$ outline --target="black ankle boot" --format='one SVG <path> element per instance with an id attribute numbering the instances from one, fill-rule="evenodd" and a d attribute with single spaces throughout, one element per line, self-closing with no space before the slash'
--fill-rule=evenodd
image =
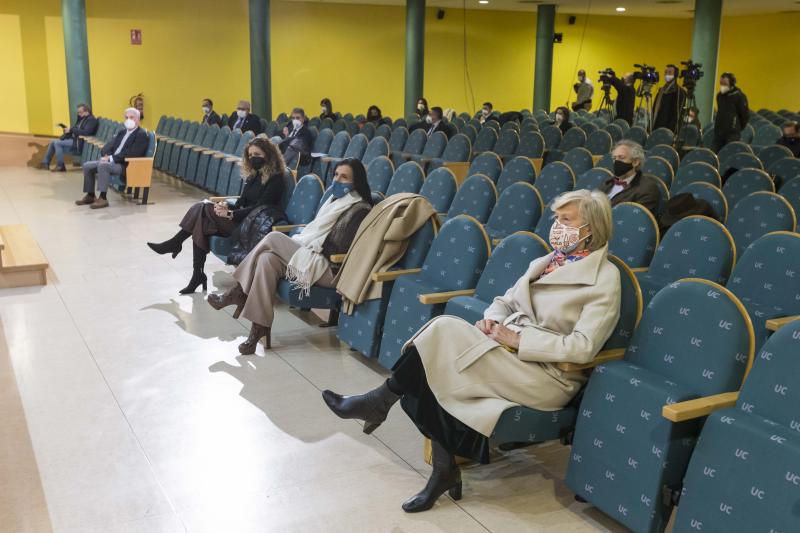
<path id="1" fill-rule="evenodd" d="M 185 230 L 181 229 L 176 235 L 166 241 L 159 243 L 148 242 L 147 245 L 154 251 L 159 254 L 164 254 L 171 253 L 174 259 L 179 254 L 182 249 L 182 242 L 192 235 Z"/>
<path id="2" fill-rule="evenodd" d="M 426 485 L 423 490 L 405 502 L 402 507 L 405 512 L 411 513 L 429 510 L 440 496 L 446 492 L 456 501 L 460 500 L 462 496 L 462 482 L 459 468 L 455 463 L 455 457 L 442 447 L 435 439 L 432 443 L 432 461 L 433 471 Z"/>
<path id="3" fill-rule="evenodd" d="M 399 400 L 400 396 L 391 391 L 385 381 L 381 386 L 362 395 L 342 396 L 329 390 L 323 391 L 322 395 L 325 402 L 336 415 L 344 419 L 359 419 L 365 422 L 363 432 L 370 435 L 386 418 L 391 407 Z"/>
<path id="4" fill-rule="evenodd" d="M 204 293 L 207 289 L 207 277 L 204 273 L 203 270 L 207 254 L 206 251 L 194 244 L 193 247 L 193 274 L 189 284 L 184 289 L 180 290 L 180 294 L 190 294 L 195 292 L 198 286 L 202 285 Z"/>

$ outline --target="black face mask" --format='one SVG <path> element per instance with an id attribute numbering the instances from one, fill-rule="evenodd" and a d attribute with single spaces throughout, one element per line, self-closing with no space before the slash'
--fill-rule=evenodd
<path id="1" fill-rule="evenodd" d="M 266 161 L 264 157 L 256 156 L 251 156 L 250 159 L 250 165 L 254 170 L 258 171 L 262 169 L 265 165 Z"/>
<path id="2" fill-rule="evenodd" d="M 625 175 L 633 169 L 633 164 L 629 163 L 619 160 L 615 160 L 613 166 L 614 175 L 619 178 Z"/>
<path id="3" fill-rule="evenodd" d="M 800 142 L 800 137 L 783 135 L 783 138 L 784 142 L 794 144 Z"/>

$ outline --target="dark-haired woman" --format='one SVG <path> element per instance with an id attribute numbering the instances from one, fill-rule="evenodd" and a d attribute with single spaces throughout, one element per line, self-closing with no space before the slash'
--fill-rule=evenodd
<path id="1" fill-rule="evenodd" d="M 379 107 L 375 105 L 371 105 L 368 109 L 366 117 L 366 122 L 370 122 L 377 126 L 386 123 L 390 122 L 382 117 L 382 113 Z"/>
<path id="2" fill-rule="evenodd" d="M 346 253 L 361 223 L 372 207 L 371 194 L 364 167 L 358 159 L 350 158 L 341 161 L 336 166 L 330 195 L 320 208 L 314 220 L 299 233 L 291 237 L 276 231 L 269 233 L 247 256 L 234 271 L 233 276 L 239 284 L 223 295 L 210 295 L 207 302 L 217 310 L 230 305 L 236 305 L 235 318 L 241 314 L 253 323 L 247 340 L 239 346 L 239 352 L 244 355 L 254 354 L 260 338 L 267 337 L 267 348 L 271 346 L 270 331 L 274 316 L 273 311 L 275 295 L 279 281 L 285 277 L 297 288 L 307 294 L 312 285 L 331 287 L 338 267 L 330 262 L 331 255 Z"/>
<path id="3" fill-rule="evenodd" d="M 561 131 L 563 135 L 574 126 L 569 122 L 570 111 L 565 107 L 561 106 L 556 108 L 555 116 L 555 120 L 552 124 L 558 127 Z"/>
<path id="4" fill-rule="evenodd" d="M 323 98 L 320 103 L 321 109 L 320 120 L 324 120 L 324 119 L 328 118 L 334 121 L 338 119 L 334 113 L 333 114 L 331 100 L 328 98 Z"/>
<path id="5" fill-rule="evenodd" d="M 194 293 L 200 284 L 207 291 L 207 278 L 203 269 L 209 249 L 208 237 L 214 235 L 229 236 L 254 208 L 264 205 L 280 206 L 284 190 L 284 179 L 285 167 L 283 159 L 277 147 L 265 138 L 255 137 L 248 144 L 244 152 L 241 172 L 245 183 L 241 195 L 231 207 L 224 198 L 218 197 L 194 204 L 187 212 L 179 225 L 181 229 L 169 240 L 159 243 L 147 242 L 148 246 L 157 253 L 164 254 L 171 253 L 173 258 L 181 251 L 183 242 L 191 236 L 193 241 L 193 272 L 190 282 L 180 293 L 185 294 Z"/>
<path id="6" fill-rule="evenodd" d="M 427 100 L 424 98 L 419 98 L 417 102 L 415 113 L 419 117 L 421 121 L 424 121 L 426 116 L 429 114 L 429 109 Z"/>

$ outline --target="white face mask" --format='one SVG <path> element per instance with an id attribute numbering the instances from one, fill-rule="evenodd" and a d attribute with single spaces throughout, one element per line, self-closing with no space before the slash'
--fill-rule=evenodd
<path id="1" fill-rule="evenodd" d="M 685 122 L 687 123 L 691 123 L 692 121 L 692 117 L 688 116 L 685 117 Z"/>
<path id="2" fill-rule="evenodd" d="M 207 106 L 203 106 L 202 109 L 204 113 L 205 114 L 209 114 L 211 110 L 211 108 Z"/>
<path id="3" fill-rule="evenodd" d="M 555 121 L 559 123 L 563 122 L 564 118 L 564 115 L 561 113 L 557 113 L 555 117 Z"/>
<path id="4" fill-rule="evenodd" d="M 487 117 L 491 114 L 489 110 L 487 109 L 483 109 L 482 111 L 482 115 L 485 117 Z"/>
<path id="5" fill-rule="evenodd" d="M 575 250 L 581 242 L 591 235 L 580 238 L 580 230 L 588 224 L 577 227 L 573 227 L 567 226 L 555 220 L 550 230 L 549 237 L 549 241 L 553 249 L 562 253 L 567 254 Z"/>
<path id="6" fill-rule="evenodd" d="M 426 123 L 431 124 L 432 124 L 433 121 L 431 116 L 429 115 L 427 116 L 426 117 Z"/>
<path id="7" fill-rule="evenodd" d="M 327 109 L 325 107 L 321 107 L 321 112 L 322 114 L 326 114 L 327 113 Z"/>
<path id="8" fill-rule="evenodd" d="M 724 94 L 730 91 L 730 87 L 726 85 L 722 85 L 721 87 L 720 85 L 720 91 L 723 95 Z"/>
<path id="9" fill-rule="evenodd" d="M 247 111 L 243 110 L 237 110 L 236 112 L 238 117 L 241 118 L 245 118 L 247 115 Z"/>
<path id="10" fill-rule="evenodd" d="M 417 105 L 417 109 L 420 111 L 424 111 L 425 107 L 424 104 L 420 103 L 418 104 Z"/>
<path id="11" fill-rule="evenodd" d="M 674 75 L 670 74 L 666 74 L 664 77 L 664 78 L 666 82 L 670 82 L 674 79 Z"/>
<path id="12" fill-rule="evenodd" d="M 136 123 L 131 119 L 129 118 L 124 121 L 124 125 L 127 130 L 132 130 L 136 127 Z"/>
<path id="13" fill-rule="evenodd" d="M 302 121 L 297 119 L 293 119 L 292 122 L 294 129 L 299 129 L 302 125 Z"/>

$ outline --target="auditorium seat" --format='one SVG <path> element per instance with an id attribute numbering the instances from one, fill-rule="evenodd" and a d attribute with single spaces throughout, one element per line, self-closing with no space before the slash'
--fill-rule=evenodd
<path id="1" fill-rule="evenodd" d="M 376 129 L 374 124 L 370 122 L 365 122 L 360 128 L 359 133 L 363 134 L 370 141 L 374 138 Z"/>
<path id="2" fill-rule="evenodd" d="M 362 163 L 366 168 L 375 158 L 381 157 L 385 157 L 389 155 L 389 145 L 385 138 L 379 136 L 370 140 L 363 154 L 360 158 Z"/>
<path id="3" fill-rule="evenodd" d="M 390 157 L 394 158 L 394 155 L 402 152 L 409 137 L 409 133 L 407 128 L 401 126 L 393 128 L 389 139 L 390 153 Z M 397 165 L 397 162 L 393 159 L 394 164 Z"/>
<path id="4" fill-rule="evenodd" d="M 220 167 L 223 159 L 236 153 L 237 150 L 241 143 L 242 135 L 241 130 L 235 128 L 228 136 L 222 151 L 210 154 L 207 163 L 203 180 L 203 187 L 208 190 L 223 196 L 227 194 L 218 192 L 220 189 L 218 185 Z M 227 181 L 224 188 L 227 192 Z"/>
<path id="5" fill-rule="evenodd" d="M 239 195 L 242 187 L 242 181 L 240 165 L 244 152 L 246 146 L 255 136 L 252 130 L 242 133 L 234 153 L 227 156 L 220 160 L 218 167 L 218 171 L 215 191 L 218 195 L 225 196 L 234 196 Z"/>
<path id="6" fill-rule="evenodd" d="M 660 240 L 659 226 L 653 214 L 640 204 L 631 202 L 622 202 L 612 208 L 613 233 L 609 245 L 609 252 L 620 259 L 630 268 L 644 268 L 649 266 Z"/>
<path id="7" fill-rule="evenodd" d="M 387 124 L 380 124 L 375 130 L 375 136 L 379 136 L 384 138 L 388 141 L 391 137 L 392 131 L 392 127 Z"/>
<path id="8" fill-rule="evenodd" d="M 761 236 L 774 231 L 788 231 L 792 232 L 796 230 L 796 214 L 787 200 L 783 197 L 771 192 L 762 191 L 752 193 L 738 201 L 731 211 L 727 224 L 729 230 L 736 244 L 737 255 L 741 255 L 750 244 Z"/>
<path id="9" fill-rule="evenodd" d="M 670 187 L 670 193 L 674 195 L 680 190 L 690 183 L 701 182 L 708 183 L 719 188 L 722 186 L 720 175 L 714 167 L 707 163 L 699 162 L 694 162 L 686 165 L 681 165 L 676 174 L 673 182 Z"/>
<path id="10" fill-rule="evenodd" d="M 326 156 L 321 157 L 318 162 L 313 168 L 313 172 L 319 176 L 327 185 L 329 181 L 328 175 L 333 169 L 331 162 L 335 160 L 341 160 L 344 156 L 349 147 L 351 140 L 350 134 L 346 131 L 337 131 L 330 145 Z M 363 136 L 361 140 L 367 140 Z"/>
<path id="11" fill-rule="evenodd" d="M 782 185 L 796 178 L 800 177 L 800 159 L 794 158 L 782 158 L 772 163 L 767 169 L 768 173 L 772 176 L 776 184 L 776 188 L 780 189 Z"/>
<path id="12" fill-rule="evenodd" d="M 717 219 L 724 224 L 726 222 L 729 210 L 729 205 L 723 192 L 717 187 L 711 184 L 702 182 L 694 182 L 688 184 L 674 194 L 691 193 L 695 198 L 704 200 L 710 204 Z"/>
<path id="13" fill-rule="evenodd" d="M 433 160 L 441 157 L 448 143 L 447 135 L 443 132 L 439 131 L 429 135 L 423 150 L 420 154 L 412 154 L 410 159 L 419 163 L 424 169 Z"/>
<path id="14" fill-rule="evenodd" d="M 521 182 L 533 184 L 536 178 L 536 170 L 530 158 L 522 156 L 518 156 L 513 158 L 506 162 L 500 175 L 497 181 L 498 192 L 502 193 L 504 189 L 514 183 Z"/>
<path id="15" fill-rule="evenodd" d="M 394 167 L 390 159 L 384 154 L 373 159 L 366 167 L 368 183 L 371 191 L 379 192 L 385 194 L 388 188 L 391 179 L 394 173 Z"/>
<path id="16" fill-rule="evenodd" d="M 497 189 L 492 180 L 487 176 L 480 174 L 476 174 L 464 181 L 458 189 L 447 212 L 445 219 L 450 219 L 462 215 L 469 215 L 484 225 L 487 221 L 497 201 Z"/>
<path id="17" fill-rule="evenodd" d="M 179 177 L 179 171 L 181 159 L 187 157 L 191 147 L 199 145 L 205 135 L 208 125 L 202 125 L 193 123 L 188 130 L 186 140 L 176 142 L 171 153 L 169 165 L 166 171 L 171 175 Z"/>
<path id="18" fill-rule="evenodd" d="M 738 153 L 747 153 L 752 154 L 753 152 L 752 148 L 748 144 L 741 141 L 734 141 L 723 146 L 717 154 L 720 162 L 720 167 L 728 157 Z"/>
<path id="19" fill-rule="evenodd" d="M 190 134 L 193 134 L 197 127 L 197 122 L 184 121 L 181 125 L 175 137 L 164 139 L 165 146 L 165 150 L 160 170 L 173 174 L 170 170 L 172 163 L 172 155 L 177 143 L 186 142 Z M 177 161 L 175 161 L 175 166 L 177 166 Z"/>
<path id="20" fill-rule="evenodd" d="M 647 131 L 643 127 L 639 126 L 633 126 L 626 131 L 623 135 L 623 139 L 631 140 L 639 144 L 643 147 L 645 147 L 647 143 L 648 135 Z"/>
<path id="21" fill-rule="evenodd" d="M 728 179 L 722 189 L 727 201 L 729 208 L 733 208 L 736 204 L 740 200 L 753 192 L 762 191 L 774 192 L 775 188 L 772 180 L 766 172 L 758 169 L 746 168 L 733 173 Z"/>
<path id="22" fill-rule="evenodd" d="M 791 180 L 783 185 L 778 192 L 783 197 L 790 203 L 796 215 L 800 215 L 800 177 Z"/>
<path id="23" fill-rule="evenodd" d="M 416 129 L 408 135 L 407 139 L 401 152 L 392 152 L 392 160 L 396 167 L 403 164 L 406 161 L 411 160 L 412 156 L 421 154 L 428 140 L 428 137 L 426 131 L 422 129 Z"/>
<path id="24" fill-rule="evenodd" d="M 496 131 L 490 127 L 484 127 L 479 130 L 477 135 L 473 144 L 473 158 L 482 153 L 493 150 L 498 138 L 497 130 Z"/>
<path id="25" fill-rule="evenodd" d="M 535 185 L 541 194 L 544 202 L 547 206 L 555 197 L 564 192 L 573 190 L 575 183 L 575 178 L 573 173 L 569 166 L 562 162 L 554 162 L 547 165 L 543 168 L 541 173 L 537 178 Z"/>
<path id="26" fill-rule="evenodd" d="M 594 190 L 599 188 L 606 180 L 613 178 L 613 174 L 609 170 L 599 167 L 595 167 L 581 174 L 576 181 L 575 190 L 583 189 L 588 190 Z"/>
<path id="27" fill-rule="evenodd" d="M 484 152 L 475 157 L 468 168 L 467 177 L 479 174 L 489 177 L 493 182 L 497 182 L 503 169 L 503 163 L 499 156 L 493 152 Z"/>
<path id="28" fill-rule="evenodd" d="M 551 124 L 545 127 L 541 130 L 541 134 L 543 138 L 546 151 L 547 150 L 553 150 L 558 148 L 562 140 L 562 133 L 560 129 L 556 126 Z"/>
<path id="29" fill-rule="evenodd" d="M 661 289 L 647 306 L 625 352 L 623 360 L 607 362 L 595 368 L 586 387 L 577 420 L 565 483 L 579 497 L 634 531 L 661 532 L 667 525 L 673 506 L 669 491 L 678 490 L 700 427 L 698 422 L 672 424 L 660 415 L 665 405 L 705 396 L 738 390 L 753 355 L 753 335 L 749 320 L 740 303 L 727 289 L 710 281 L 687 279 L 672 283 Z"/>
<path id="30" fill-rule="evenodd" d="M 401 192 L 418 193 L 423 184 L 425 177 L 424 172 L 418 163 L 413 161 L 409 161 L 397 166 L 385 193 L 387 197 Z"/>
<path id="31" fill-rule="evenodd" d="M 352 314 L 341 313 L 338 320 L 337 337 L 356 351 L 369 358 L 377 357 L 384 328 L 384 320 L 394 282 L 394 273 L 402 272 L 408 269 L 420 269 L 436 233 L 434 228 L 433 221 L 429 220 L 409 239 L 406 251 L 394 267 L 385 273 L 376 274 L 377 279 L 386 279 L 382 282 L 381 297 L 363 302 L 354 307 Z"/>
<path id="32" fill-rule="evenodd" d="M 444 311 L 444 302 L 452 296 L 472 294 L 491 250 L 490 243 L 481 223 L 470 217 L 462 215 L 448 220 L 442 227 L 432 244 L 420 269 L 401 271 L 392 289 L 384 323 L 384 329 L 379 352 L 379 363 L 386 368 L 391 368 L 400 357 L 402 347 L 420 327 Z"/>
<path id="33" fill-rule="evenodd" d="M 514 155 L 520 140 L 518 132 L 513 129 L 508 128 L 501 131 L 498 139 L 493 148 L 493 152 L 497 154 L 499 157 L 504 158 L 509 157 Z M 515 124 L 512 121 L 505 124 Z"/>
<path id="34" fill-rule="evenodd" d="M 623 139 L 623 137 L 625 130 L 617 124 L 613 123 L 604 127 L 604 131 L 606 131 L 611 136 L 613 143 L 616 143 Z"/>
<path id="35" fill-rule="evenodd" d="M 694 148 L 686 153 L 683 157 L 680 162 L 679 168 L 686 166 L 692 163 L 700 162 L 708 164 L 712 166 L 716 169 L 719 169 L 719 158 L 714 152 L 707 148 Z"/>
<path id="36" fill-rule="evenodd" d="M 656 156 L 664 159 L 669 163 L 673 171 L 673 176 L 680 166 L 680 157 L 677 151 L 671 145 L 659 144 L 654 146 L 647 151 L 647 156 L 652 157 Z"/>
<path id="37" fill-rule="evenodd" d="M 575 148 L 584 146 L 587 139 L 585 132 L 579 126 L 575 126 L 565 132 L 557 148 L 561 151 L 565 153 Z"/>
<path id="38" fill-rule="evenodd" d="M 663 145 L 672 146 L 674 139 L 674 134 L 670 129 L 663 127 L 654 130 L 650 133 L 645 144 L 643 146 L 646 150 L 650 150 L 659 145 Z"/>
<path id="39" fill-rule="evenodd" d="M 486 223 L 485 228 L 491 240 L 494 245 L 507 236 L 520 231 L 533 231 L 544 209 L 544 205 L 540 193 L 533 185 L 523 182 L 519 182 L 511 185 L 502 191 Z"/>
<path id="40" fill-rule="evenodd" d="M 673 529 L 673 533 L 686 533 L 699 531 L 716 531 L 730 533 L 747 533 L 755 531 L 789 532 L 798 530 L 798 487 L 800 483 L 800 439 L 797 407 L 800 403 L 800 389 L 796 385 L 800 369 L 800 322 L 794 322 L 783 327 L 772 336 L 758 353 L 739 393 L 728 393 L 664 407 L 664 417 L 679 423 L 703 417 L 703 427 L 683 480 L 683 489 Z"/>
<path id="41" fill-rule="evenodd" d="M 771 124 L 765 124 L 760 126 L 755 130 L 755 134 L 752 140 L 752 145 L 757 146 L 767 146 L 775 144 L 782 134 L 781 129 L 775 125 Z"/>
<path id="42" fill-rule="evenodd" d="M 425 179 L 418 193 L 425 197 L 431 204 L 437 213 L 441 216 L 447 213 L 454 199 L 458 187 L 454 173 L 449 168 L 441 167 L 432 171 Z"/>
<path id="43" fill-rule="evenodd" d="M 736 253 L 733 239 L 727 229 L 719 222 L 706 216 L 694 215 L 682 219 L 673 225 L 662 238 L 647 269 L 637 269 L 636 273 L 642 292 L 645 305 L 665 286 L 679 279 L 687 277 L 700 278 L 722 284 L 726 282 L 735 263 Z"/>
<path id="44" fill-rule="evenodd" d="M 740 152 L 731 155 L 723 159 L 721 159 L 719 172 L 721 176 L 727 176 L 730 172 L 743 169 L 754 169 L 763 170 L 763 166 L 760 160 L 756 156 L 751 153 Z"/>
<path id="45" fill-rule="evenodd" d="M 472 150 L 470 139 L 465 135 L 460 133 L 453 136 L 448 142 L 441 156 L 432 160 L 428 170 L 432 170 L 444 165 L 445 163 L 468 162 Z"/>
<path id="46" fill-rule="evenodd" d="M 313 142 L 311 149 L 311 159 L 306 163 L 300 164 L 297 170 L 297 175 L 304 175 L 310 173 L 315 167 L 320 172 L 321 163 L 320 159 L 323 155 L 327 155 L 330 149 L 334 136 L 332 129 L 321 129 Z"/>
<path id="47" fill-rule="evenodd" d="M 575 147 L 566 152 L 564 156 L 563 162 L 569 166 L 575 176 L 580 176 L 585 172 L 593 168 L 594 164 L 593 157 L 590 151 L 583 147 Z"/>
<path id="48" fill-rule="evenodd" d="M 651 155 L 646 158 L 641 170 L 646 174 L 650 174 L 658 178 L 668 187 L 670 187 L 674 178 L 674 172 L 670 163 L 665 159 L 659 156 Z"/>
<path id="49" fill-rule="evenodd" d="M 169 155 L 168 148 L 171 149 L 171 143 L 179 139 L 179 133 L 186 128 L 188 128 L 188 122 L 178 118 L 172 123 L 172 127 L 170 129 L 164 136 L 159 139 L 159 146 L 154 162 L 157 169 L 164 170 L 169 162 Z M 101 134 L 99 130 L 97 134 Z"/>
<path id="50" fill-rule="evenodd" d="M 471 144 L 474 144 L 475 140 L 477 136 L 477 130 L 472 124 L 467 124 L 458 132 L 463 134 L 469 138 Z"/>
<path id="51" fill-rule="evenodd" d="M 216 140 L 221 133 L 220 127 L 215 124 L 206 128 L 205 133 L 200 143 L 190 147 L 185 147 L 184 151 L 181 155 L 181 160 L 179 163 L 178 176 L 190 183 L 196 184 L 196 171 L 201 152 L 212 149 Z"/>
<path id="52" fill-rule="evenodd" d="M 762 163 L 764 168 L 768 169 L 770 165 L 779 160 L 785 158 L 793 158 L 792 152 L 786 146 L 773 144 L 762 148 L 757 152 L 757 156 Z"/>
<path id="53" fill-rule="evenodd" d="M 583 395 L 580 391 L 566 407 L 555 411 L 541 411 L 521 406 L 510 408 L 503 412 L 493 431 L 492 441 L 498 444 L 507 443 L 533 443 L 559 439 L 570 445 L 580 403 Z M 617 267 L 620 273 L 621 288 L 620 317 L 611 335 L 593 361 L 586 365 L 577 365 L 570 363 L 558 365 L 559 371 L 585 371 L 606 360 L 612 360 L 620 357 L 628 343 L 641 317 L 643 308 L 640 291 L 635 277 L 629 268 L 620 260 L 612 255 L 608 255 L 609 261 Z"/>
<path id="54" fill-rule="evenodd" d="M 594 156 L 602 156 L 611 151 L 613 144 L 613 140 L 608 131 L 602 130 L 597 130 L 590 134 L 587 139 L 585 146 Z"/>
<path id="55" fill-rule="evenodd" d="M 537 131 L 523 131 L 518 145 L 513 157 L 519 157 L 519 156 L 536 159 L 542 158 L 545 147 L 545 141 L 541 133 Z"/>

